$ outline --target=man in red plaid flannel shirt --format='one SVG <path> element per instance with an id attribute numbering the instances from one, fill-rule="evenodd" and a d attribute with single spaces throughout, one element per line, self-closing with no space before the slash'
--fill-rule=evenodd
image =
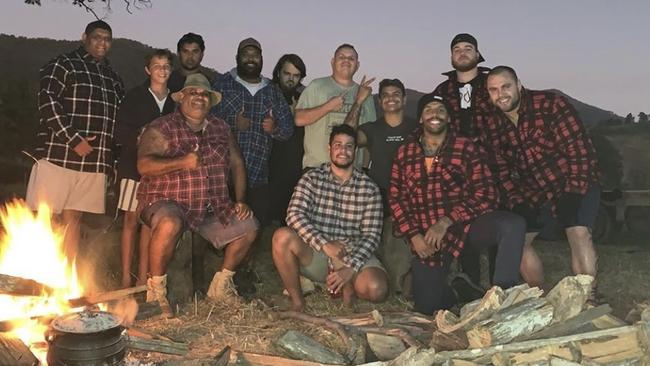
<path id="1" fill-rule="evenodd" d="M 529 90 L 523 88 L 514 70 L 506 66 L 497 66 L 488 74 L 487 85 L 491 101 L 498 109 L 495 115 L 487 121 L 487 139 L 492 143 L 491 154 L 497 166 L 500 187 L 505 194 L 504 201 L 508 208 L 524 217 L 528 225 L 528 232 L 522 260 L 522 275 L 528 284 L 538 286 L 543 283 L 543 272 L 542 263 L 532 247 L 532 242 L 539 231 L 555 221 L 565 228 L 572 254 L 572 269 L 575 274 L 596 275 L 596 256 L 591 235 L 591 228 L 597 214 L 599 202 L 599 176 L 595 151 L 588 135 L 577 114 L 565 98 L 550 92 Z"/>
<path id="2" fill-rule="evenodd" d="M 504 255 L 497 266 L 509 271 L 504 271 L 502 287 L 509 287 L 517 283 L 523 237 L 523 229 L 520 236 L 503 234 L 503 238 L 495 238 L 490 226 L 472 224 L 477 218 L 494 213 L 498 202 L 498 194 L 491 172 L 483 157 L 484 151 L 467 138 L 458 136 L 453 130 L 448 128 L 451 118 L 446 103 L 438 95 L 428 94 L 421 98 L 418 104 L 418 118 L 422 127 L 399 148 L 393 162 L 389 192 L 389 202 L 392 212 L 396 233 L 407 238 L 414 256 L 412 260 L 413 296 L 416 311 L 430 315 L 436 310 L 452 306 L 457 300 L 446 282 L 451 261 L 460 255 L 467 242 L 475 241 L 492 245 L 495 241 Z M 502 225 L 495 220 L 494 226 Z"/>

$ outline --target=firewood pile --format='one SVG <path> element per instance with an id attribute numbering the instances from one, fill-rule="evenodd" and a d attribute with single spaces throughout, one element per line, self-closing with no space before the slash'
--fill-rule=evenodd
<path id="1" fill-rule="evenodd" d="M 491 288 L 483 298 L 467 304 L 461 308 L 459 314 L 448 311 L 440 311 L 432 318 L 410 313 L 389 314 L 369 313 L 362 317 L 319 319 L 303 315 L 288 314 L 296 319 L 319 324 L 351 339 L 356 332 L 366 335 L 362 338 L 356 337 L 357 342 L 367 342 L 367 354 L 359 355 L 361 347 L 356 346 L 357 354 L 337 355 L 322 357 L 323 352 L 311 341 L 293 334 L 286 341 L 278 340 L 289 356 L 323 364 L 340 364 L 344 362 L 331 362 L 343 357 L 347 364 L 359 364 L 369 366 L 491 365 L 650 365 L 650 306 L 638 306 L 633 311 L 634 325 L 608 314 L 612 311 L 609 305 L 590 306 L 587 302 L 593 277 L 584 275 L 563 278 L 545 297 L 541 290 L 523 285 L 504 290 L 498 287 Z M 363 357 L 380 360 L 372 362 L 359 362 Z"/>

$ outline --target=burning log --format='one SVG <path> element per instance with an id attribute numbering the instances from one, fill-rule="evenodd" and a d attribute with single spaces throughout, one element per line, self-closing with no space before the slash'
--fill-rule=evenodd
<path id="1" fill-rule="evenodd" d="M 90 295 L 74 299 L 70 299 L 69 302 L 70 306 L 75 307 L 88 306 L 120 299 L 130 295 L 146 291 L 148 287 L 145 285 L 139 286 L 123 289 L 102 293 Z"/>
<path id="2" fill-rule="evenodd" d="M 0 293 L 17 296 L 39 296 L 43 294 L 51 294 L 54 290 L 53 288 L 47 285 L 43 284 L 31 279 L 27 279 L 4 274 L 0 274 Z"/>
<path id="3" fill-rule="evenodd" d="M 39 364 L 38 360 L 24 343 L 20 339 L 3 334 L 0 334 L 0 365 L 23 366 L 35 366 Z"/>

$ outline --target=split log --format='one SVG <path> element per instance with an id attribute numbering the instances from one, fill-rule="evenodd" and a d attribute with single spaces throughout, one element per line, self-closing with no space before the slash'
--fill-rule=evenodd
<path id="1" fill-rule="evenodd" d="M 297 331 L 290 330 L 283 334 L 275 343 L 280 348 L 286 352 L 290 357 L 302 360 L 332 364 L 347 364 L 347 361 L 344 357 L 337 353 L 328 349 L 321 344 L 309 337 Z"/>
<path id="2" fill-rule="evenodd" d="M 554 307 L 553 323 L 558 323 L 575 316 L 580 313 L 583 309 L 591 291 L 592 285 L 595 277 L 587 275 L 577 275 L 563 278 L 554 288 L 550 290 L 546 298 Z"/>
<path id="3" fill-rule="evenodd" d="M 385 312 L 380 314 L 382 319 L 385 324 L 415 325 L 420 326 L 429 327 L 433 325 L 434 318 L 420 314 L 411 312 Z M 373 317 L 373 312 L 351 316 L 342 316 L 329 318 L 330 320 L 349 326 L 378 325 L 374 316 Z"/>
<path id="4" fill-rule="evenodd" d="M 457 351 L 447 351 L 434 354 L 429 356 L 426 360 L 431 364 L 439 364 L 444 362 L 449 359 L 454 359 L 475 360 L 481 357 L 490 357 L 497 353 L 506 352 L 514 354 L 518 353 L 523 354 L 546 347 L 560 346 L 567 347 L 571 345 L 579 347 L 584 357 L 589 357 L 582 345 L 595 345 L 591 347 L 598 348 L 597 344 L 603 345 L 606 342 L 623 338 L 633 346 L 635 342 L 639 343 L 638 334 L 642 326 L 636 326 L 626 326 L 584 333 L 546 339 L 533 340 L 493 346 L 482 348 Z"/>
<path id="5" fill-rule="evenodd" d="M 532 334 L 517 338 L 518 341 L 557 337 L 567 335 L 572 333 L 584 325 L 591 322 L 591 321 L 611 312 L 611 308 L 608 304 L 604 304 L 597 307 L 586 310 L 576 316 L 561 323 L 557 323 Z"/>
<path id="6" fill-rule="evenodd" d="M 0 293 L 3 294 L 18 296 L 40 296 L 44 294 L 51 294 L 54 290 L 52 287 L 38 282 L 34 280 L 17 277 L 5 274 L 0 274 Z"/>
<path id="7" fill-rule="evenodd" d="M 233 365 L 260 366 L 338 366 L 331 364 L 326 364 L 302 360 L 296 360 L 275 356 L 236 351 L 230 353 L 230 363 Z"/>
<path id="8" fill-rule="evenodd" d="M 470 312 L 465 318 L 454 324 L 446 322 L 451 318 L 447 311 L 438 312 L 436 315 L 436 322 L 440 331 L 445 333 L 449 333 L 462 328 L 466 329 L 490 316 L 499 309 L 505 297 L 503 290 L 495 285 L 485 294 L 479 305 Z"/>
<path id="9" fill-rule="evenodd" d="M 188 353 L 189 349 L 188 344 L 166 340 L 141 338 L 131 335 L 126 335 L 126 343 L 127 347 L 134 350 L 145 351 L 177 355 L 184 355 Z"/>
<path id="10" fill-rule="evenodd" d="M 395 358 L 407 349 L 399 338 L 379 334 L 369 333 L 366 336 L 370 348 L 377 358 L 377 359 L 382 361 L 391 360 Z"/>
<path id="11" fill-rule="evenodd" d="M 0 334 L 0 366 L 34 366 L 39 365 L 39 361 L 30 350 L 20 339 L 4 334 Z"/>
<path id="12" fill-rule="evenodd" d="M 549 304 L 545 299 L 530 298 L 508 308 L 501 310 L 489 319 L 482 322 L 467 332 L 467 337 L 471 348 L 481 348 L 499 344 L 507 343 L 519 336 L 532 333 L 545 327 L 553 320 L 553 306 Z"/>
<path id="13" fill-rule="evenodd" d="M 286 311 L 278 313 L 281 319 L 285 319 L 289 318 L 294 319 L 313 324 L 322 326 L 327 328 L 331 330 L 336 333 L 340 337 L 344 344 L 348 349 L 356 348 L 351 339 L 349 334 L 347 333 L 342 324 L 331 320 L 318 317 L 299 312 L 291 311 Z"/>
<path id="14" fill-rule="evenodd" d="M 387 363 L 387 366 L 427 366 L 432 365 L 426 360 L 429 358 L 434 354 L 435 354 L 435 350 L 428 349 L 420 350 L 416 347 L 411 347 L 405 351 L 393 360 Z"/>
<path id="15" fill-rule="evenodd" d="M 537 287 L 530 288 L 527 284 L 522 284 L 508 289 L 504 291 L 505 295 L 505 299 L 502 304 L 501 308 L 506 308 L 529 298 L 540 298 L 543 294 L 545 292 Z"/>
<path id="16" fill-rule="evenodd" d="M 434 349 L 438 352 L 443 351 L 467 349 L 469 345 L 466 334 L 467 333 L 463 330 L 460 329 L 450 333 L 444 333 L 439 331 L 435 331 L 429 344 L 429 347 Z"/>
<path id="17" fill-rule="evenodd" d="M 102 293 L 89 295 L 82 297 L 68 300 L 69 306 L 75 307 L 88 306 L 120 299 L 137 293 L 144 292 L 148 289 L 146 285 L 139 286 L 123 289 Z"/>

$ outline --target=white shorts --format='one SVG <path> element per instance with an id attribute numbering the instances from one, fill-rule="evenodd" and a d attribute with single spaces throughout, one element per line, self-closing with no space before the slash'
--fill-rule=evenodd
<path id="1" fill-rule="evenodd" d="M 53 213 L 58 214 L 65 210 L 71 210 L 103 214 L 105 210 L 105 198 L 107 178 L 104 173 L 81 172 L 61 167 L 41 158 L 32 168 L 26 194 L 26 201 L 32 210 L 37 210 L 40 203 L 47 203 Z"/>
<path id="2" fill-rule="evenodd" d="M 138 201 L 136 197 L 137 190 L 139 185 L 139 182 L 132 179 L 122 178 L 120 182 L 120 190 L 118 203 L 117 207 L 121 210 L 131 212 L 135 212 L 138 205 Z"/>

